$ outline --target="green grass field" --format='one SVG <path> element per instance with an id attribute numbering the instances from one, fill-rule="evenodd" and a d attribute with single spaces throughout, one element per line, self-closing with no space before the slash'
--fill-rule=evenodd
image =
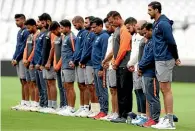
<path id="1" fill-rule="evenodd" d="M 147 129 L 130 125 L 124 124 L 116 124 L 108 122 L 92 120 L 93 119 L 86 118 L 66 117 L 48 114 L 33 113 L 31 112 L 13 111 L 9 108 L 17 104 L 20 99 L 21 93 L 19 80 L 14 77 L 1 77 L 1 117 L 2 117 L 1 121 L 1 125 L 2 131 L 144 131 L 155 130 L 153 129 Z M 173 87 L 174 101 L 174 112 L 180 120 L 176 125 L 178 131 L 195 131 L 195 84 L 179 83 L 175 83 L 171 86 Z M 79 102 L 78 89 L 79 88 L 75 88 L 77 93 L 77 98 L 76 107 L 78 107 Z M 135 101 L 134 103 L 134 111 L 136 110 Z"/>

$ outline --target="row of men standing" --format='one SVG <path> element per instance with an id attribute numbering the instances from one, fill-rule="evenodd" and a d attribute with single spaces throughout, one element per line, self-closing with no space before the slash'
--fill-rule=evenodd
<path id="1" fill-rule="evenodd" d="M 56 101 L 57 93 L 55 83 L 56 76 L 57 76 L 58 86 L 60 90 L 60 96 L 61 100 L 60 107 L 68 105 L 69 109 L 68 112 L 61 112 L 68 114 L 73 113 L 75 114 L 74 108 L 76 96 L 75 95 L 74 87 L 75 75 L 77 80 L 80 91 L 80 109 L 76 111 L 79 113 L 84 109 L 89 109 L 89 92 L 90 90 L 91 108 L 98 108 L 98 102 L 100 105 L 100 113 L 95 115 L 98 119 L 107 115 L 108 111 L 108 91 L 104 83 L 106 81 L 105 76 L 105 72 L 103 68 L 102 63 L 105 57 L 107 49 L 108 41 L 110 34 L 114 32 L 114 28 L 109 32 L 103 30 L 103 22 L 100 18 L 86 17 L 85 28 L 84 27 L 84 19 L 79 16 L 74 17 L 72 22 L 76 29 L 79 30 L 77 37 L 71 31 L 71 23 L 67 20 L 62 20 L 60 23 L 56 22 L 51 22 L 51 18 L 47 13 L 43 13 L 39 18 L 40 23 L 37 24 L 33 19 L 29 19 L 25 22 L 25 26 L 20 23 L 18 25 L 21 29 L 18 33 L 18 43 L 16 49 L 21 48 L 21 54 L 20 58 L 15 58 L 19 51 L 15 52 L 12 62 L 13 65 L 17 65 L 18 72 L 25 90 L 29 85 L 29 83 L 33 83 L 32 87 L 35 87 L 35 78 L 39 91 L 40 101 L 40 105 L 45 112 L 47 106 L 56 108 L 57 104 Z M 130 57 L 130 42 L 131 36 L 124 25 L 120 28 L 124 33 L 121 35 L 119 30 L 114 34 L 116 38 L 115 42 L 122 47 L 117 46 L 114 56 L 114 62 L 112 62 L 113 66 L 118 69 L 117 74 L 120 83 L 119 98 L 119 115 L 122 117 L 127 117 L 127 113 L 132 111 L 132 74 L 126 67 L 128 61 Z M 112 78 L 111 86 L 116 88 L 116 79 Z M 22 18 L 25 16 L 18 14 L 15 18 L 17 20 Z M 116 71 L 110 75 L 116 77 Z M 120 36 L 122 36 L 122 42 L 120 44 Z M 113 88 L 115 96 L 117 92 Z M 22 49 L 25 47 L 23 55 Z M 24 97 L 23 101 L 28 99 Z M 121 22 L 118 26 L 122 26 Z M 26 78 L 28 82 L 24 82 Z M 64 93 L 63 85 L 66 93 Z M 24 47 L 17 47 L 22 46 Z"/>

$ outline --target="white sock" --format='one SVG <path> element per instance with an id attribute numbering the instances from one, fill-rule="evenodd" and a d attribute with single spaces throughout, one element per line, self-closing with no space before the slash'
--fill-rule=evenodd
<path id="1" fill-rule="evenodd" d="M 52 101 L 50 100 L 48 100 L 48 108 L 52 108 Z"/>
<path id="2" fill-rule="evenodd" d="M 93 113 L 94 109 L 94 103 L 91 103 L 90 105 L 90 109 Z"/>
<path id="3" fill-rule="evenodd" d="M 57 101 L 52 101 L 52 108 L 56 109 L 57 107 Z"/>
<path id="4" fill-rule="evenodd" d="M 92 112 L 100 112 L 100 104 L 98 103 L 94 103 L 94 111 Z"/>

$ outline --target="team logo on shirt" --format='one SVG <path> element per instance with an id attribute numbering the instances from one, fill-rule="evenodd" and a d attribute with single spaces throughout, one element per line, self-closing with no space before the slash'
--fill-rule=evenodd
<path id="1" fill-rule="evenodd" d="M 23 36 L 24 32 L 24 30 L 23 30 L 20 35 Z"/>
<path id="2" fill-rule="evenodd" d="M 95 40 L 96 43 L 99 42 L 100 38 L 101 37 L 97 37 L 96 42 Z"/>

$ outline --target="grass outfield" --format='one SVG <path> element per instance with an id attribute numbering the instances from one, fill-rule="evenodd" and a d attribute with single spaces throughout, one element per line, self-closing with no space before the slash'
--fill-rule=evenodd
<path id="1" fill-rule="evenodd" d="M 16 105 L 20 98 L 20 84 L 17 78 L 13 77 L 1 77 L 1 94 L 2 92 L 1 99 L 1 110 L 2 124 L 1 122 L 2 131 L 145 131 L 155 130 L 153 129 L 147 129 L 139 127 L 129 125 L 125 124 L 116 124 L 108 122 L 92 120 L 93 119 L 86 118 L 66 117 L 48 114 L 34 113 L 30 112 L 14 111 L 10 110 L 10 107 Z M 195 131 L 195 84 L 179 83 L 175 83 L 171 86 L 173 87 L 174 101 L 174 111 L 176 115 L 177 115 L 179 119 L 179 123 L 176 123 L 177 129 L 179 131 Z M 77 108 L 79 103 L 78 94 L 78 88 L 75 88 L 77 93 L 77 99 L 76 106 Z M 134 105 L 134 111 L 136 108 Z M 134 104 L 135 106 L 135 101 Z"/>

